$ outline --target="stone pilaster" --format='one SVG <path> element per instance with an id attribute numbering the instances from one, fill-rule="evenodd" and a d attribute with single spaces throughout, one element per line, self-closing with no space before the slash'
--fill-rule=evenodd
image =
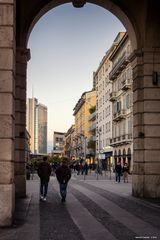
<path id="1" fill-rule="evenodd" d="M 134 196 L 139 197 L 152 198 L 156 198 L 160 197 L 160 49 L 157 48 L 153 49 L 144 49 L 136 52 L 132 60 L 133 72 L 133 89 L 134 107 L 133 112 L 134 138 L 133 147 L 134 151 L 133 158 L 134 163 L 133 168 L 133 182 L 132 191 Z"/>
<path id="2" fill-rule="evenodd" d="M 14 175 L 14 136 L 15 114 L 14 102 L 15 100 L 14 96 L 15 88 L 15 16 L 15 8 L 13 0 L 0 0 L 0 226 L 7 226 L 11 224 L 15 205 L 15 198 Z"/>
<path id="3" fill-rule="evenodd" d="M 29 51 L 28 50 L 23 48 L 17 47 L 16 52 L 16 81 L 15 102 L 15 184 L 16 196 L 19 197 L 25 197 L 26 195 L 26 185 L 25 166 L 25 142 L 26 120 L 26 75 L 27 61 L 29 53 Z"/>

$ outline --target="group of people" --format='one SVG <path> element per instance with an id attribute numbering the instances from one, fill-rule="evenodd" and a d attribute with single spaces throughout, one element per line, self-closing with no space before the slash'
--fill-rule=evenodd
<path id="1" fill-rule="evenodd" d="M 45 156 L 44 155 L 43 160 L 39 165 L 38 170 L 38 175 L 40 179 L 40 200 L 45 201 L 46 201 L 48 189 L 48 185 L 51 173 L 51 167 L 47 160 L 47 156 Z M 71 171 L 69 167 L 67 165 L 67 161 L 65 160 L 63 160 L 61 164 L 55 171 L 56 176 L 59 183 L 61 199 L 62 202 L 65 202 L 67 193 L 67 184 L 71 177 Z"/>
<path id="2" fill-rule="evenodd" d="M 46 201 L 47 194 L 48 190 L 48 185 L 51 173 L 52 170 L 47 158 L 47 156 L 45 156 L 44 155 L 43 160 L 39 165 L 38 170 L 38 175 L 40 179 L 40 200 Z M 55 171 L 56 177 L 58 181 L 60 189 L 61 201 L 64 202 L 65 202 L 67 193 L 67 184 L 71 177 L 71 169 L 68 167 L 67 162 L 66 160 L 63 160 L 61 164 Z M 122 168 L 122 166 L 120 162 L 117 162 L 116 166 L 115 167 L 116 182 L 120 182 L 122 174 L 124 182 L 128 182 L 128 180 L 129 168 L 127 163 L 126 162 Z M 88 166 L 85 166 L 84 164 L 84 171 L 86 175 L 88 171 Z"/>
<path id="3" fill-rule="evenodd" d="M 120 182 L 122 174 L 123 175 L 123 179 L 125 183 L 126 181 L 128 184 L 128 181 L 129 167 L 127 163 L 124 163 L 124 165 L 122 168 L 121 162 L 117 162 L 116 166 L 115 167 L 116 181 L 116 182 Z"/>
<path id="4" fill-rule="evenodd" d="M 76 174 L 79 175 L 81 174 L 82 176 L 83 174 L 88 175 L 88 170 L 90 169 L 90 165 L 86 164 L 88 163 L 86 161 L 85 164 L 75 163 L 77 164 L 73 165 L 73 171 L 78 173 Z"/>

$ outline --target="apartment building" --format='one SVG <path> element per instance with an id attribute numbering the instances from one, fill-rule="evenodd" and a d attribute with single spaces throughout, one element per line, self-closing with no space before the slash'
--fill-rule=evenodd
<path id="1" fill-rule="evenodd" d="M 111 146 L 110 145 L 110 138 L 112 138 L 112 104 L 109 100 L 110 95 L 112 91 L 112 83 L 109 78 L 109 74 L 112 69 L 112 63 L 110 59 L 110 57 L 112 53 L 125 33 L 124 32 L 120 32 L 115 39 L 111 47 L 106 53 L 106 54 L 103 58 L 97 70 L 94 74 L 93 77 L 93 81 L 96 87 L 96 103 L 97 115 L 96 120 L 97 118 L 96 129 L 96 152 L 97 158 L 101 160 L 101 164 L 103 165 L 103 168 L 108 169 L 110 168 L 112 164 L 112 160 L 113 150 Z"/>
<path id="2" fill-rule="evenodd" d="M 64 154 L 65 136 L 66 133 L 62 132 L 60 132 L 54 131 L 53 136 L 53 155 L 55 156 L 62 157 Z"/>
<path id="3" fill-rule="evenodd" d="M 95 90 L 91 90 L 91 91 L 84 92 L 81 97 L 78 101 L 73 110 L 74 111 L 73 115 L 75 116 L 75 135 L 74 139 L 75 151 L 76 159 L 82 160 L 83 161 L 89 153 L 89 149 L 87 147 L 90 137 L 91 139 L 92 134 L 89 130 L 90 125 L 89 118 L 90 114 L 89 109 L 95 106 L 96 104 L 96 94 Z"/>
<path id="4" fill-rule="evenodd" d="M 75 154 L 74 150 L 75 148 L 74 144 L 75 130 L 75 125 L 73 124 L 68 130 L 66 134 L 65 135 L 65 142 L 64 146 L 65 156 L 66 156 L 71 160 L 75 160 Z"/>
<path id="5" fill-rule="evenodd" d="M 27 117 L 26 115 L 27 121 L 26 119 L 27 124 L 26 128 L 30 136 L 30 150 L 32 154 L 47 154 L 47 107 L 44 105 L 37 102 L 39 101 L 35 98 L 28 98 L 27 101 Z"/>
<path id="6" fill-rule="evenodd" d="M 90 163 L 95 163 L 96 155 L 96 105 L 92 107 L 89 110 L 90 113 L 89 118 L 89 130 L 91 134 L 90 138 L 88 140 L 88 146 L 87 144 L 88 152 L 88 156 L 90 159 Z"/>
<path id="7" fill-rule="evenodd" d="M 117 161 L 121 161 L 122 165 L 126 162 L 128 162 L 131 172 L 133 163 L 132 159 L 133 149 L 133 105 L 132 74 L 132 70 L 129 58 L 132 52 L 131 42 L 130 41 L 127 33 L 125 33 L 123 37 L 113 52 L 110 57 L 110 61 L 112 61 L 112 69 L 109 75 L 109 78 L 112 83 L 112 90 L 109 97 L 112 104 L 112 108 L 113 112 L 112 116 L 113 120 L 112 129 L 112 137 L 109 144 L 113 147 L 114 165 Z"/>

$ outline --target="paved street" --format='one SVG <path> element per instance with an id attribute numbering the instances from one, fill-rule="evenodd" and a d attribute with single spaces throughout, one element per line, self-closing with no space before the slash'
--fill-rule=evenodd
<path id="1" fill-rule="evenodd" d="M 68 189 L 68 194 L 66 203 L 61 203 L 59 193 L 59 188 L 56 180 L 54 176 L 52 176 L 50 181 L 47 202 L 39 202 L 39 180 L 37 176 L 34 176 L 33 180 L 27 181 L 27 198 L 20 201 L 16 209 L 16 212 L 14 224 L 11 228 L 0 229 L 0 240 L 85 240 L 99 240 L 103 239 L 110 240 L 154 239 L 160 239 L 160 207 L 159 202 L 154 202 L 137 199 L 131 196 L 131 176 L 128 183 L 115 183 L 114 177 L 106 173 L 102 176 L 98 176 L 92 173 L 85 177 L 80 175 L 73 174 Z"/>

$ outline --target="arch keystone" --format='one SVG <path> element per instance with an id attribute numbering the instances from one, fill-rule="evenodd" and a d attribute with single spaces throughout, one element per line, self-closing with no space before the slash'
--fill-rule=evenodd
<path id="1" fill-rule="evenodd" d="M 73 0 L 72 3 L 75 8 L 82 8 L 86 3 L 86 1 L 84 0 Z"/>

